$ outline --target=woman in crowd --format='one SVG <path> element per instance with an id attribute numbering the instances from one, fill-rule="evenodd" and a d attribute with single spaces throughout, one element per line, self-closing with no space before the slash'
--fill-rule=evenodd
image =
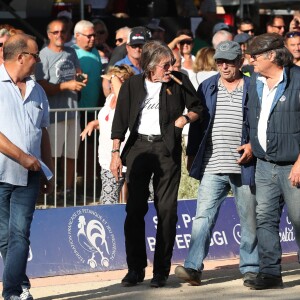
<path id="1" fill-rule="evenodd" d="M 88 123 L 86 127 L 81 134 L 82 141 L 87 135 L 91 135 L 94 129 L 100 129 L 98 153 L 99 163 L 101 167 L 101 175 L 102 187 L 100 199 L 100 204 L 111 204 L 118 203 L 120 192 L 124 183 L 124 176 L 117 183 L 110 170 L 111 152 L 112 147 L 111 132 L 111 128 L 118 96 L 120 88 L 123 82 L 134 74 L 133 70 L 129 66 L 124 64 L 124 65 L 110 67 L 107 73 L 101 76 L 111 81 L 111 91 L 107 98 L 104 106 L 100 111 L 98 115 L 98 119 Z"/>
<path id="2" fill-rule="evenodd" d="M 211 47 L 206 47 L 202 48 L 197 52 L 193 67 L 193 72 L 194 70 L 195 75 L 190 78 L 191 81 L 196 90 L 197 90 L 200 84 L 201 83 L 208 78 L 216 74 L 217 72 L 217 67 L 215 61 L 213 57 L 215 52 L 215 49 Z"/>

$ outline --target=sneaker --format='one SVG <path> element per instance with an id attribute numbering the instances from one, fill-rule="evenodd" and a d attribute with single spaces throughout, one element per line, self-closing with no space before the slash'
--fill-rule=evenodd
<path id="1" fill-rule="evenodd" d="M 179 278 L 189 283 L 190 285 L 195 286 L 199 286 L 201 283 L 201 279 L 202 273 L 196 270 L 190 268 L 186 268 L 180 265 L 175 268 L 175 275 Z"/>
<path id="2" fill-rule="evenodd" d="M 254 282 L 257 277 L 258 273 L 252 272 L 246 272 L 243 276 L 243 285 L 247 287 L 251 287 L 253 280 Z"/>
<path id="3" fill-rule="evenodd" d="M 162 287 L 166 285 L 167 278 L 168 277 L 162 274 L 157 273 L 156 275 L 155 273 L 150 283 L 150 286 L 152 287 L 159 288 L 157 287 Z"/>
<path id="4" fill-rule="evenodd" d="M 22 300 L 34 300 L 33 297 L 30 292 L 28 288 L 22 288 L 23 292 L 21 293 L 20 298 Z"/>
<path id="5" fill-rule="evenodd" d="M 124 287 L 128 287 L 137 285 L 137 283 L 140 283 L 144 281 L 145 274 L 145 270 L 144 269 L 140 270 L 136 271 L 138 270 L 129 269 L 127 274 L 126 275 L 122 280 L 121 283 Z"/>
<path id="6" fill-rule="evenodd" d="M 19 296 L 15 295 L 11 295 L 8 299 L 9 300 L 20 300 L 21 298 Z"/>

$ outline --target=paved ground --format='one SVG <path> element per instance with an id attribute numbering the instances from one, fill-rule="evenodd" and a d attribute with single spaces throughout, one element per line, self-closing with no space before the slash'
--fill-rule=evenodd
<path id="1" fill-rule="evenodd" d="M 62 276 L 32 279 L 32 287 L 31 292 L 36 300 L 56 300 L 60 299 L 77 300 L 118 299 L 131 300 L 178 299 L 182 300 L 199 299 L 216 299 L 225 300 L 240 299 L 244 300 L 251 299 L 278 299 L 282 300 L 295 299 L 300 300 L 300 266 L 297 262 L 296 255 L 284 257 L 283 272 L 284 288 L 260 291 L 251 290 L 243 286 L 240 274 L 238 270 L 238 259 L 225 260 L 207 261 L 205 265 L 206 270 L 203 275 L 203 282 L 201 286 L 195 287 L 182 282 L 173 275 L 175 266 L 172 266 L 172 270 L 166 287 L 157 289 L 149 287 L 152 271 L 151 267 L 147 268 L 145 281 L 141 284 L 135 287 L 125 288 L 120 285 L 121 278 L 126 274 L 126 270 Z"/>

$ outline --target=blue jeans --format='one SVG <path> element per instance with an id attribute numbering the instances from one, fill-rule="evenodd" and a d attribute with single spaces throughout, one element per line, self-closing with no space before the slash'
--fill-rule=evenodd
<path id="1" fill-rule="evenodd" d="M 294 233 L 298 247 L 300 247 L 300 188 L 293 187 L 288 179 L 292 166 L 293 165 L 279 166 L 273 163 L 263 161 L 258 159 L 256 171 L 257 203 L 257 227 L 258 247 L 260 263 L 260 272 L 280 276 L 281 274 L 281 256 L 282 252 L 279 234 L 279 226 L 283 203 L 285 202 L 287 208 L 288 216 L 294 228 Z"/>
<path id="2" fill-rule="evenodd" d="M 2 294 L 5 299 L 9 298 L 12 295 L 20 295 L 22 292 L 22 286 L 27 287 L 31 287 L 26 273 L 26 269 L 30 243 L 29 239 L 30 233 L 30 228 L 37 198 L 39 194 L 40 178 L 40 172 L 29 172 L 28 177 L 28 182 L 27 186 L 18 186 L 6 183 L 0 183 L 0 250 L 3 260 L 4 265 L 3 278 L 3 290 Z"/>
<path id="3" fill-rule="evenodd" d="M 202 271 L 204 267 L 203 262 L 208 253 L 212 231 L 216 222 L 221 204 L 227 196 L 231 188 L 235 198 L 237 209 L 239 215 L 241 228 L 240 255 L 240 271 L 243 275 L 247 272 L 259 272 L 259 264 L 257 247 L 255 205 L 256 207 L 255 192 L 255 188 L 241 184 L 241 174 L 204 174 L 198 190 L 198 194 L 196 215 L 193 222 L 191 240 L 188 255 L 184 263 L 184 267 Z"/>

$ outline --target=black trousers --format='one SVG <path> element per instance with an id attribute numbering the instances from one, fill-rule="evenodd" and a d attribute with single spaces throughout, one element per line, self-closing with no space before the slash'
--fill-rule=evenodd
<path id="1" fill-rule="evenodd" d="M 147 267 L 147 260 L 145 234 L 145 223 L 144 218 L 148 210 L 149 183 L 153 173 L 154 203 L 158 218 L 153 274 L 159 273 L 168 276 L 170 271 L 171 261 L 176 232 L 177 214 L 177 199 L 181 173 L 181 151 L 178 151 L 178 159 L 172 158 L 163 141 L 157 142 L 152 142 L 137 140 L 131 149 L 126 159 L 127 165 L 126 177 L 129 195 L 126 207 L 127 214 L 124 227 L 125 233 L 125 242 L 128 268 L 138 270 Z"/>

